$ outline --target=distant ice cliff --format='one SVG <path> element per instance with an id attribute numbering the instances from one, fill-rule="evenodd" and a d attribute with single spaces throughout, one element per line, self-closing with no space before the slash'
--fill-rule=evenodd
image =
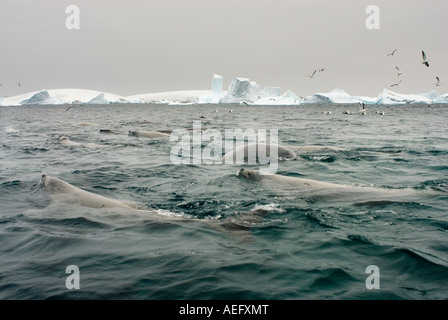
<path id="1" fill-rule="evenodd" d="M 439 103 L 448 103 L 448 93 L 442 95 L 433 90 L 428 93 L 416 94 L 401 94 L 385 89 L 376 97 L 353 96 L 341 89 L 335 89 L 327 93 L 318 93 L 305 97 L 298 97 L 295 93 L 288 91 L 282 94 L 279 87 L 266 86 L 262 88 L 255 82 L 249 79 L 236 77 L 231 82 L 227 90 L 222 90 L 223 82 L 222 76 L 214 74 L 210 90 L 189 90 L 142 94 L 130 96 L 120 96 L 115 94 L 99 91 L 79 89 L 65 89 L 43 90 L 11 97 L 0 98 L 0 106 L 39 105 L 81 104 L 157 103 L 164 104 L 223 104 L 236 103 L 250 105 L 293 105 L 316 104 L 355 104 L 359 103 L 370 104 L 392 105 L 422 103 L 428 104 Z"/>

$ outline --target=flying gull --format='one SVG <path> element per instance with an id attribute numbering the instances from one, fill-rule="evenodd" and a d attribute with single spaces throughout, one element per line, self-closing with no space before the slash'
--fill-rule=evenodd
<path id="1" fill-rule="evenodd" d="M 397 76 L 399 77 L 402 73 L 398 67 L 394 67 L 397 69 Z"/>
<path id="2" fill-rule="evenodd" d="M 443 85 L 440 83 L 440 81 L 439 77 L 436 77 L 437 82 L 434 84 L 437 86 Z"/>
<path id="3" fill-rule="evenodd" d="M 315 71 L 311 74 L 313 75 L 307 75 L 307 77 L 313 78 L 317 70 L 313 70 Z"/>
<path id="4" fill-rule="evenodd" d="M 66 110 L 67 111 L 71 109 L 72 107 L 79 106 L 84 106 L 82 104 L 78 105 L 77 104 L 73 104 L 69 106 Z"/>
<path id="5" fill-rule="evenodd" d="M 429 60 L 427 60 L 426 55 L 424 51 L 422 51 L 422 57 L 423 59 L 422 64 L 427 65 L 425 66 L 429 67 Z"/>
<path id="6" fill-rule="evenodd" d="M 388 56 L 393 56 L 397 49 L 395 49 L 392 51 L 393 52 L 386 55 Z"/>
<path id="7" fill-rule="evenodd" d="M 391 85 L 390 86 L 390 87 L 399 86 L 397 85 L 403 81 L 401 80 L 399 81 L 397 81 L 399 82 Z"/>
<path id="8" fill-rule="evenodd" d="M 325 68 L 323 68 L 321 69 L 317 70 L 320 72 L 324 71 Z"/>

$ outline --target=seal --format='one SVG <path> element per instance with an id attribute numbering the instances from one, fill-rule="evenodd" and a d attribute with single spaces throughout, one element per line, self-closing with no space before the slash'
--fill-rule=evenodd
<path id="1" fill-rule="evenodd" d="M 120 134 L 109 129 L 101 129 L 100 128 L 99 133 L 108 134 Z"/>
<path id="2" fill-rule="evenodd" d="M 74 142 L 68 139 L 68 137 L 60 135 L 59 137 L 59 141 L 62 145 L 69 146 L 80 146 L 81 144 L 82 143 Z"/>
<path id="3" fill-rule="evenodd" d="M 347 186 L 314 180 L 295 177 L 291 177 L 277 174 L 262 175 L 259 171 L 244 169 L 245 168 L 238 170 L 237 176 L 240 176 L 252 181 L 257 181 L 269 186 L 273 188 L 290 189 L 299 190 L 317 188 L 337 189 L 344 188 L 350 188 Z"/>
<path id="4" fill-rule="evenodd" d="M 41 181 L 45 189 L 52 194 L 63 194 L 71 196 L 83 206 L 87 207 L 96 208 L 122 208 L 132 210 L 137 210 L 130 205 L 118 200 L 112 199 L 99 195 L 83 190 L 68 183 L 58 178 L 43 174 Z"/>
<path id="5" fill-rule="evenodd" d="M 151 138 L 170 137 L 170 135 L 169 134 L 157 131 L 129 131 L 129 136 Z"/>
<path id="6" fill-rule="evenodd" d="M 273 151 L 276 148 L 277 157 L 281 159 L 291 159 L 291 160 L 296 158 L 295 152 L 291 150 L 286 147 L 275 144 L 265 143 L 252 143 L 242 146 L 238 147 L 231 151 L 225 154 L 221 159 L 226 163 L 236 163 L 237 160 L 243 160 L 246 162 L 251 160 L 256 161 L 263 162 L 259 160 L 270 160 L 271 154 L 276 152 L 271 152 L 271 147 Z"/>
<path id="7" fill-rule="evenodd" d="M 294 151 L 305 152 L 312 152 L 325 150 L 342 151 L 347 151 L 347 149 L 339 147 L 329 146 L 309 145 L 306 145 L 302 146 L 287 146 L 285 147 Z"/>
<path id="8" fill-rule="evenodd" d="M 334 203 L 338 201 L 346 202 L 347 201 L 353 201 L 357 203 L 364 201 L 369 201 L 373 199 L 377 201 L 395 200 L 399 198 L 413 201 L 421 197 L 426 197 L 432 194 L 432 192 L 420 192 L 411 188 L 397 189 L 377 187 L 365 186 L 346 185 L 283 175 L 276 174 L 262 175 L 259 171 L 244 169 L 238 170 L 237 175 L 251 181 L 255 181 L 263 187 L 288 196 L 294 195 L 294 196 L 314 199 L 318 199 L 323 201 L 330 200 Z"/>
<path id="9" fill-rule="evenodd" d="M 74 201 L 84 207 L 97 208 L 115 208 L 126 209 L 127 211 L 140 212 L 146 215 L 149 213 L 152 219 L 173 223 L 179 222 L 188 223 L 193 222 L 210 227 L 217 230 L 231 234 L 240 235 L 245 237 L 249 235 L 250 227 L 245 225 L 249 223 L 244 219 L 245 215 L 252 224 L 256 217 L 266 214 L 260 210 L 255 210 L 243 215 L 239 218 L 228 220 L 227 219 L 215 221 L 206 219 L 188 218 L 182 215 L 171 214 L 170 212 L 159 212 L 159 210 L 152 210 L 139 205 L 138 206 L 127 202 L 109 198 L 90 192 L 83 190 L 56 177 L 44 174 L 41 179 L 42 186 L 52 195 L 59 196 L 64 200 Z"/>
<path id="10" fill-rule="evenodd" d="M 73 146 L 81 146 L 91 148 L 101 148 L 105 146 L 93 143 L 81 143 L 72 141 L 65 136 L 61 135 L 59 137 L 59 141 L 62 145 L 70 147 Z"/>

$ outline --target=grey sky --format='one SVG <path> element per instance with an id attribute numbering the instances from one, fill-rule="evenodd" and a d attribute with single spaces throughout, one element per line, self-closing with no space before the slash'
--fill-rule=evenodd
<path id="1" fill-rule="evenodd" d="M 274 0 L 130 0 L 126 1 L 106 0 L 1 0 L 0 5 L 0 84 L 0 96 L 9 96 L 44 89 L 74 88 L 98 90 L 124 95 L 176 90 L 209 89 L 213 73 L 223 75 L 225 90 L 234 77 L 250 78 L 261 85 L 279 86 L 282 91 L 290 90 L 301 96 L 330 91 L 336 88 L 342 89 L 353 95 L 377 96 L 385 87 L 402 93 L 422 93 L 435 89 L 435 77 L 439 76 L 445 85 L 437 88 L 438 93 L 448 93 L 448 43 L 446 39 L 448 28 L 448 2 L 437 0 L 353 1 L 316 0 L 312 1 Z M 368 16 L 365 12 L 367 6 L 373 4 L 380 8 L 380 30 L 368 30 L 364 24 Z M 80 10 L 80 30 L 67 30 L 65 23 L 67 16 L 65 10 L 68 5 L 77 5 Z M 402 84 L 391 89 L 389 84 L 397 82 L 396 65 L 402 70 Z M 430 60 L 430 68 L 421 65 L 421 50 L 425 50 Z M 312 80 L 304 76 L 319 68 L 326 68 Z M 397 48 L 396 54 L 390 58 L 385 55 Z"/>

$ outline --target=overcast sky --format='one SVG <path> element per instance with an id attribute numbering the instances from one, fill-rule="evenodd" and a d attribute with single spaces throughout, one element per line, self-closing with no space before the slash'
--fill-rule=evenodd
<path id="1" fill-rule="evenodd" d="M 280 87 L 283 92 L 290 90 L 300 96 L 310 95 L 317 92 L 328 92 L 336 88 L 342 89 L 353 95 L 377 96 L 385 87 L 401 93 L 421 93 L 436 89 L 440 93 L 448 93 L 448 17 L 448 2 L 439 0 L 350 1 L 320 0 L 309 1 L 287 0 L 123 0 L 0 0 L 0 96 L 9 96 L 44 89 L 77 88 L 104 91 L 126 96 L 136 94 L 176 90 L 209 89 L 213 73 L 223 75 L 225 90 L 234 77 L 248 78 L 263 86 L 267 85 Z M 80 30 L 70 30 L 66 28 L 67 5 L 77 5 L 80 11 Z M 366 12 L 367 5 L 376 5 L 379 9 L 380 29 L 368 30 L 366 21 L 371 14 Z M 426 51 L 430 64 L 429 69 L 421 64 L 421 50 Z M 395 87 L 389 87 L 398 80 L 395 66 L 400 67 L 402 83 Z M 316 69 L 326 68 L 312 79 L 305 77 Z M 436 75 L 446 84 L 439 87 L 434 86 Z M 394 57 L 385 55 L 397 49 Z"/>

